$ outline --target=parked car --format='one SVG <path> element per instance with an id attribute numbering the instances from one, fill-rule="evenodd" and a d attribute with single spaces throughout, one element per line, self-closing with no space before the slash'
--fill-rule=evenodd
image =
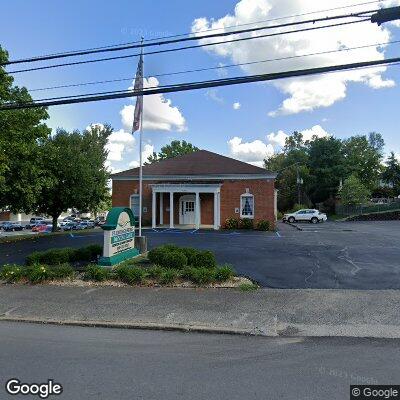
<path id="1" fill-rule="evenodd" d="M 77 224 L 72 221 L 68 221 L 70 222 L 62 223 L 60 225 L 61 230 L 66 231 L 70 231 L 74 229 L 74 228 Z"/>
<path id="2" fill-rule="evenodd" d="M 2 229 L 5 231 L 21 231 L 24 229 L 22 225 L 20 223 L 14 222 L 6 222 L 2 225 Z"/>
<path id="3" fill-rule="evenodd" d="M 290 222 L 290 223 L 303 221 L 307 221 L 311 223 L 326 222 L 327 218 L 326 214 L 320 212 L 320 211 L 313 209 L 303 209 L 292 213 L 284 214 L 283 218 L 283 222 Z"/>
<path id="4" fill-rule="evenodd" d="M 31 224 L 32 223 L 27 224 L 25 227 L 25 229 L 30 229 L 34 230 L 32 229 L 37 226 L 44 225 L 48 224 L 49 223 L 44 220 L 39 220 L 41 221 L 37 221 Z"/>
<path id="5" fill-rule="evenodd" d="M 87 221 L 82 221 L 77 225 L 81 228 L 79 229 L 89 229 L 90 227 L 89 222 Z"/>
<path id="6" fill-rule="evenodd" d="M 7 223 L 9 221 L 1 221 L 0 224 L 0 230 L 3 229 L 3 225 Z"/>
<path id="7" fill-rule="evenodd" d="M 46 223 L 48 224 L 39 224 L 32 228 L 32 232 L 45 233 L 47 233 L 52 232 L 52 228 L 53 228 L 52 224 L 50 224 Z"/>

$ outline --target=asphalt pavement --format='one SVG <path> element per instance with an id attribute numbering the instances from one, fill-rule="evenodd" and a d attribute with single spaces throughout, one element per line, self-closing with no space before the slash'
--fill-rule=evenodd
<path id="1" fill-rule="evenodd" d="M 278 223 L 278 232 L 228 231 L 164 230 L 145 229 L 144 233 L 148 238 L 149 248 L 168 243 L 211 250 L 215 253 L 219 263 L 231 263 L 239 274 L 249 277 L 264 287 L 277 288 L 364 289 L 400 289 L 400 221 L 378 221 L 376 222 L 330 222 L 314 225 L 306 223 L 301 224 L 301 231 L 286 224 Z M 78 247 L 93 243 L 102 243 L 102 232 L 86 234 L 78 232 L 71 235 L 50 236 L 21 242 L 0 244 L 0 263 L 23 263 L 27 255 L 34 251 L 57 247 Z"/>
<path id="2" fill-rule="evenodd" d="M 337 338 L 323 339 L 301 338 L 268 338 L 171 332 L 139 331 L 112 329 L 54 326 L 0 322 L 0 364 L 1 376 L 0 399 L 28 399 L 34 397 L 24 396 L 9 396 L 5 391 L 5 382 L 11 378 L 17 378 L 26 383 L 42 383 L 52 378 L 63 386 L 63 394 L 48 398 L 59 399 L 83 400 L 90 399 L 120 400 L 129 399 L 163 400 L 190 399 L 216 399 L 225 400 L 280 399 L 307 400 L 320 399 L 341 400 L 349 398 L 350 384 L 398 384 L 400 380 L 400 340 L 391 339 L 355 339 Z"/>

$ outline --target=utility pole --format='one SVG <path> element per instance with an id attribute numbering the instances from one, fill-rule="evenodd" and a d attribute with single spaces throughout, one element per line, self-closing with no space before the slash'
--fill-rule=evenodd
<path id="1" fill-rule="evenodd" d="M 392 7 L 379 10 L 379 11 L 371 16 L 371 22 L 373 23 L 377 23 L 379 27 L 383 23 L 400 19 L 400 6 L 395 6 L 397 7 Z"/>

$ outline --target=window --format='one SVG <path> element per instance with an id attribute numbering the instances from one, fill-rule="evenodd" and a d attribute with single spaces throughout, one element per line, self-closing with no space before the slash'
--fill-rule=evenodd
<path id="1" fill-rule="evenodd" d="M 132 211 L 134 216 L 137 217 L 139 216 L 139 209 L 140 211 L 139 204 L 139 195 L 137 194 L 131 195 L 131 199 L 130 197 L 131 202 L 130 207 Z"/>
<path id="2" fill-rule="evenodd" d="M 250 219 L 254 218 L 254 196 L 248 193 L 246 193 L 241 195 L 240 204 L 240 217 L 243 218 L 250 218 Z"/>

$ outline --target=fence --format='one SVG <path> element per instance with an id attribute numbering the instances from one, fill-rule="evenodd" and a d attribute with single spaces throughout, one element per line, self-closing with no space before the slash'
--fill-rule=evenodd
<path id="1" fill-rule="evenodd" d="M 344 216 L 359 215 L 380 212 L 398 210 L 400 210 L 400 199 L 396 199 L 393 202 L 384 204 L 352 205 L 336 205 L 336 214 Z"/>

